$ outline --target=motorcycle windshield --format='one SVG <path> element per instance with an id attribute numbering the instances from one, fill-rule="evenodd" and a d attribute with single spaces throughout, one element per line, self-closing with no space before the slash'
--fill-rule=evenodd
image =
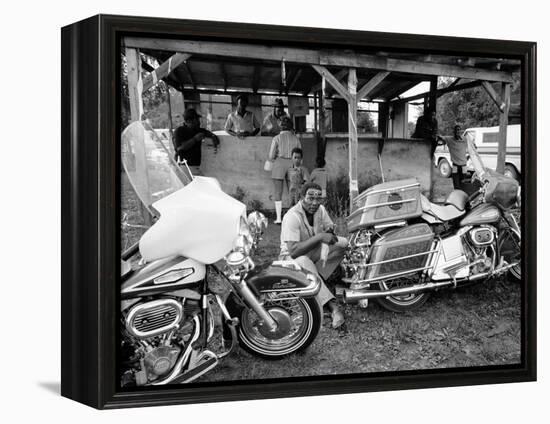
<path id="1" fill-rule="evenodd" d="M 192 180 L 192 176 L 187 169 L 181 167 L 176 164 L 167 148 L 151 126 L 145 122 L 136 121 L 132 123 L 122 131 L 121 146 L 122 164 L 132 186 L 143 204 L 151 211 L 151 204 L 173 193 L 182 188 Z"/>
<path id="2" fill-rule="evenodd" d="M 179 255 L 205 263 L 213 263 L 224 257 L 231 249 L 238 234 L 241 216 L 246 216 L 246 206 L 223 192 L 216 179 L 205 177 L 193 177 L 187 168 L 181 168 L 172 158 L 169 152 L 155 132 L 147 123 L 133 122 L 122 132 L 122 158 L 123 166 L 132 186 L 145 206 L 159 215 L 159 219 L 147 230 L 140 240 L 139 247 L 142 257 L 147 262 L 172 256 Z"/>
<path id="3" fill-rule="evenodd" d="M 161 200 L 157 201 L 153 205 L 160 213 L 160 219 L 142 236 L 139 246 L 142 257 L 147 261 L 159 259 L 175 255 L 180 255 L 206 264 L 213 263 L 223 258 L 232 249 L 234 241 L 238 234 L 241 216 L 246 216 L 246 209 L 245 205 L 223 192 L 214 179 L 203 177 L 195 177 L 193 181 L 183 188 Z"/>
<path id="4" fill-rule="evenodd" d="M 485 168 L 483 164 L 482 160 L 476 148 L 473 140 L 473 136 L 470 132 L 465 135 L 469 155 L 469 159 L 477 175 L 481 178 L 485 175 Z"/>

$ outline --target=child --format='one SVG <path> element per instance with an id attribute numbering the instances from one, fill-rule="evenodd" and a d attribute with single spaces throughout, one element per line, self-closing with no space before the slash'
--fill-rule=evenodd
<path id="1" fill-rule="evenodd" d="M 309 180 L 309 174 L 306 168 L 302 165 L 303 153 L 302 148 L 297 147 L 292 150 L 291 154 L 292 166 L 288 168 L 286 178 L 287 176 L 291 206 L 294 206 L 300 199 L 300 194 L 302 185 Z"/>
<path id="2" fill-rule="evenodd" d="M 327 177 L 328 177 L 326 169 L 324 167 L 326 163 L 323 157 L 318 157 L 316 161 L 317 168 L 312 171 L 309 181 L 310 182 L 318 184 L 322 190 L 322 198 L 326 198 Z"/>

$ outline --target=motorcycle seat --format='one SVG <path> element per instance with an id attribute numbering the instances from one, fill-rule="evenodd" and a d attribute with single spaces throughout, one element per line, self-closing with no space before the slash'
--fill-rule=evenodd
<path id="1" fill-rule="evenodd" d="M 453 220 L 463 215 L 466 212 L 457 208 L 454 204 L 450 204 L 440 205 L 430 202 L 425 196 L 421 196 L 421 200 L 422 206 L 423 211 L 433 216 L 439 220 L 444 222 Z"/>
<path id="2" fill-rule="evenodd" d="M 445 205 L 451 205 L 455 206 L 458 210 L 463 211 L 465 210 L 466 204 L 468 200 L 468 194 L 461 190 L 453 190 L 448 196 L 445 202 Z"/>

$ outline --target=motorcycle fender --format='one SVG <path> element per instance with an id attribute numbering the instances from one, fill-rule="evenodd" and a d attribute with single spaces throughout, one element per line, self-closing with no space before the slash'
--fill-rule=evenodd
<path id="1" fill-rule="evenodd" d="M 258 267 L 248 273 L 246 280 L 247 284 L 256 295 L 272 293 L 280 295 L 289 295 L 301 297 L 313 297 L 318 293 L 321 287 L 321 282 L 319 277 L 307 271 L 302 269 L 292 261 L 282 261 Z"/>

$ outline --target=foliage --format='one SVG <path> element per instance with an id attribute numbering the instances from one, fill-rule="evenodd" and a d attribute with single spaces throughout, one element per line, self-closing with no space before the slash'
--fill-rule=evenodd
<path id="1" fill-rule="evenodd" d="M 249 198 L 249 194 L 246 190 L 239 186 L 236 186 L 235 193 L 231 195 L 232 197 L 246 205 L 247 211 L 263 211 L 264 209 L 263 203 L 259 200 L 254 198 Z"/>
<path id="2" fill-rule="evenodd" d="M 325 206 L 330 216 L 334 218 L 347 217 L 349 213 L 349 190 L 348 192 L 349 182 L 348 177 L 344 175 L 340 175 L 335 179 L 330 179 L 327 183 L 327 194 Z"/>
<path id="3" fill-rule="evenodd" d="M 357 125 L 358 129 L 362 132 L 369 133 L 375 132 L 376 130 L 376 125 L 370 113 L 358 111 Z"/>
<path id="4" fill-rule="evenodd" d="M 495 126 L 499 124 L 499 110 L 482 86 L 472 88 L 448 93 L 440 97 L 437 102 L 437 117 L 440 135 L 452 135 L 453 127 L 457 122 L 464 129 L 472 127 L 478 127 Z M 512 97 L 519 97 L 520 89 L 520 77 L 519 73 L 514 73 L 511 91 Z M 447 86 L 455 79 L 451 78 L 442 78 L 440 88 Z M 500 87 L 495 86 L 495 91 L 500 92 Z"/>
<path id="5" fill-rule="evenodd" d="M 144 118 L 148 120 L 154 128 L 169 128 L 169 115 L 167 102 L 169 94 L 169 88 L 164 82 L 160 82 L 142 94 L 144 115 Z M 127 64 L 126 59 L 124 56 L 121 61 L 121 123 L 123 129 L 131 122 L 127 70 Z M 142 54 L 141 59 L 151 62 L 152 60 Z M 143 71 L 142 79 L 149 73 Z M 155 63 L 149 63 L 154 67 L 159 66 Z"/>

